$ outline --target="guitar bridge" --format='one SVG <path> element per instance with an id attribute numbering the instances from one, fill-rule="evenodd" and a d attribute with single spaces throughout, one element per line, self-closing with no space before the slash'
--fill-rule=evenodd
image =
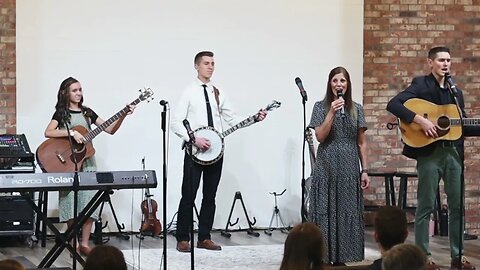
<path id="1" fill-rule="evenodd" d="M 66 162 L 62 155 L 58 153 L 57 152 L 56 156 L 59 161 L 63 164 Z"/>

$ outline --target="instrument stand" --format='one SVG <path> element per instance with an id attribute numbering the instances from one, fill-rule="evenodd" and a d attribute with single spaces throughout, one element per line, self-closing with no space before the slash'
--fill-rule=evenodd
<path id="1" fill-rule="evenodd" d="M 115 220 L 118 231 L 117 236 L 124 239 L 125 240 L 129 240 L 130 236 L 121 230 L 125 230 L 125 226 L 122 222 L 121 226 L 114 210 L 110 195 L 114 193 L 114 191 L 113 190 L 109 190 L 104 200 L 102 201 L 98 215 L 99 217 L 98 222 L 95 222 L 95 231 L 97 231 L 97 223 L 99 223 L 98 225 L 100 229 L 100 235 L 95 235 L 94 242 L 95 240 L 95 244 L 104 244 L 109 241 L 108 237 L 105 241 L 102 236 L 101 229 L 102 229 L 108 226 L 108 222 L 107 220 L 105 224 L 103 227 L 102 222 L 102 215 L 104 204 L 107 203 L 110 205 L 111 212 Z"/>
<path id="2" fill-rule="evenodd" d="M 253 218 L 253 222 L 251 222 L 249 217 L 240 191 L 236 191 L 233 202 L 227 223 L 224 231 L 221 231 L 221 235 L 230 239 L 231 235 L 228 231 L 229 231 L 228 227 L 230 226 L 234 226 L 238 223 L 239 219 L 238 217 L 235 222 L 231 224 L 231 218 L 234 208 L 237 199 L 239 199 L 242 205 L 249 227 L 249 229 L 247 229 L 247 234 L 252 236 L 259 237 L 260 234 L 258 232 L 254 232 L 252 225 L 256 224 L 256 220 L 254 216 Z"/>
<path id="3" fill-rule="evenodd" d="M 280 220 L 282 226 L 281 228 L 281 232 L 284 233 L 288 233 L 288 230 L 289 226 L 286 226 L 281 216 L 280 211 L 277 205 L 277 197 L 282 196 L 286 190 L 285 188 L 279 195 L 275 192 L 270 192 L 274 197 L 275 205 L 274 203 L 274 208 L 268 229 L 264 231 L 267 235 L 271 236 L 272 235 L 272 231 L 279 227 L 279 221 Z M 275 217 L 276 223 L 276 228 L 272 227 L 272 224 Z"/>

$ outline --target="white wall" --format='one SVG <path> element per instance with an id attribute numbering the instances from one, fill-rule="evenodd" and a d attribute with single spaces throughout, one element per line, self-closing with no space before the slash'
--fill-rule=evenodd
<path id="1" fill-rule="evenodd" d="M 26 134 L 31 148 L 35 149 L 44 139 L 43 132 L 53 113 L 60 82 L 70 75 L 79 79 L 84 89 L 85 104 L 91 107 L 105 120 L 138 96 L 138 89 L 148 86 L 155 90 L 155 101 L 139 104 L 134 114 L 126 119 L 121 129 L 113 137 L 102 133 L 94 140 L 99 170 L 141 170 L 141 158 L 146 158 L 146 169 L 156 169 L 159 187 L 151 191 L 159 204 L 158 218 L 162 218 L 162 136 L 160 124 L 162 107 L 157 103 L 164 98 L 174 107 L 180 92 L 194 77 L 193 57 L 199 50 L 215 51 L 216 71 L 213 78 L 216 85 L 228 92 L 240 113 L 246 116 L 255 112 L 275 99 L 282 102 L 282 106 L 269 114 L 266 121 L 236 132 L 227 138 L 223 174 L 217 197 L 217 210 L 214 228 L 225 228 L 235 192 L 241 191 L 250 217 L 257 220 L 256 227 L 268 227 L 272 213 L 274 200 L 268 192 L 287 190 L 278 200 L 280 211 L 286 223 L 292 224 L 300 221 L 301 173 L 303 118 L 301 98 L 293 78 L 300 76 L 309 96 L 307 104 L 307 124 L 314 102 L 324 97 L 328 72 L 335 66 L 345 66 L 351 73 L 355 101 L 362 102 L 363 24 L 363 0 L 313 0 L 291 1 L 268 0 L 258 1 L 249 0 L 235 1 L 216 0 L 176 1 L 143 0 L 139 1 L 75 1 L 55 0 L 39 1 L 17 0 L 17 132 Z M 178 137 L 172 136 L 169 142 L 167 214 L 169 221 L 177 210 L 181 184 L 183 155 Z M 140 190 L 123 190 L 115 192 L 112 198 L 119 220 L 127 226 L 127 230 L 138 230 L 141 218 L 140 204 L 143 198 Z M 240 227 L 247 228 L 240 202 L 237 202 L 232 219 L 240 218 Z M 104 216 L 109 222 L 109 230 L 116 231 L 114 223 L 107 207 Z M 310 173 L 309 159 L 306 155 L 306 174 Z M 52 209 L 56 208 L 55 198 L 49 201 Z"/>

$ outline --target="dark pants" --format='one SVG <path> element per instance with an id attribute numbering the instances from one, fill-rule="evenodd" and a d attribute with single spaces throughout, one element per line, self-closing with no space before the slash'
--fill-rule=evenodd
<path id="1" fill-rule="evenodd" d="M 223 161 L 223 157 L 215 163 L 210 165 L 201 165 L 194 162 L 189 155 L 185 153 L 184 162 L 184 173 L 182 185 L 182 197 L 180 201 L 178 212 L 177 222 L 176 237 L 177 241 L 190 241 L 190 229 L 192 225 L 193 202 L 195 199 L 199 186 L 201 177 L 203 172 L 203 187 L 202 191 L 203 195 L 199 218 L 198 240 L 201 241 L 211 238 L 210 232 L 212 228 L 213 224 L 216 206 L 215 203 L 215 199 L 218 185 L 220 181 Z"/>

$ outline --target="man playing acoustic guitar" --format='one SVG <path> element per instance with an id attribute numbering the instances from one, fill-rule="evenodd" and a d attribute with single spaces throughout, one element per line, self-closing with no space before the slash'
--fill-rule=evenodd
<path id="1" fill-rule="evenodd" d="M 415 77 L 410 86 L 389 101 L 386 109 L 399 118 L 404 125 L 415 127 L 411 130 L 401 129 L 405 136 L 416 128 L 420 131 L 416 136 L 422 139 L 431 139 L 428 145 L 415 145 L 415 136 L 410 141 L 404 139 L 403 155 L 417 160 L 418 185 L 417 194 L 417 206 L 415 216 L 415 242 L 429 257 L 427 269 L 440 269 L 432 260 L 429 248 L 429 240 L 428 229 L 430 217 L 433 210 L 440 179 L 443 179 L 447 196 L 450 213 L 449 230 L 452 269 L 476 269 L 463 255 L 463 219 L 461 215 L 461 186 L 463 167 L 463 136 L 478 134 L 478 129 L 465 125 L 464 132 L 452 137 L 444 136 L 450 130 L 450 125 L 443 126 L 441 119 L 429 119 L 434 112 L 424 111 L 429 106 L 415 106 L 415 102 L 423 102 L 427 105 L 438 106 L 438 110 L 444 109 L 457 113 L 449 117 L 457 117 L 461 116 L 456 108 L 455 95 L 458 102 L 462 116 L 465 117 L 463 92 L 453 85 L 452 81 L 448 79 L 451 65 L 450 49 L 446 47 L 434 47 L 429 51 L 427 62 L 431 70 L 430 75 Z M 462 227 L 462 234 L 459 233 Z"/>
<path id="2" fill-rule="evenodd" d="M 172 131 L 186 142 L 190 140 L 183 123 L 184 118 L 188 120 L 193 130 L 203 127 L 209 126 L 222 133 L 224 123 L 232 126 L 241 121 L 232 109 L 231 104 L 225 96 L 224 92 L 217 89 L 210 81 L 215 68 L 214 55 L 211 51 L 201 51 L 194 57 L 194 66 L 197 71 L 197 78 L 185 89 L 173 111 L 171 125 Z M 197 247 L 212 250 L 221 250 L 221 247 L 212 241 L 210 233 L 213 224 L 215 212 L 215 198 L 222 171 L 223 157 L 210 164 L 200 164 L 195 162 L 189 154 L 185 151 L 184 164 L 184 172 L 182 186 L 182 197 L 179 204 L 176 230 L 177 250 L 181 252 L 187 252 L 191 250 L 190 244 L 189 229 L 192 225 L 192 202 L 196 195 L 203 172 L 203 196 L 199 218 L 198 240 Z M 212 141 L 202 136 L 196 136 L 194 146 L 201 151 L 207 152 L 210 148 L 222 146 L 220 145 L 212 145 Z M 268 113 L 264 110 L 260 110 L 255 117 L 255 121 L 262 121 Z"/>

